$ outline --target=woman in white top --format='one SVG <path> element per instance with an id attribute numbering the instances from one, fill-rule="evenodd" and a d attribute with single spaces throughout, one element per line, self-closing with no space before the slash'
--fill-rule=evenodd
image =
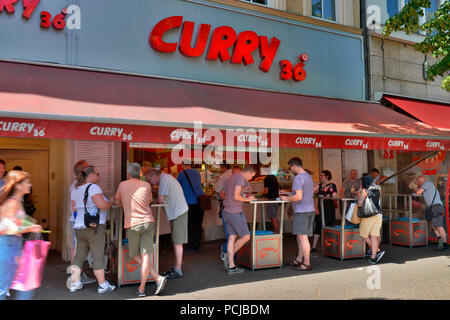
<path id="1" fill-rule="evenodd" d="M 104 271 L 104 256 L 106 224 L 107 210 L 112 207 L 113 202 L 106 199 L 100 187 L 96 184 L 99 179 L 99 174 L 97 169 L 93 166 L 88 166 L 83 170 L 80 178 L 77 182 L 75 191 L 71 194 L 72 206 L 72 210 L 77 212 L 77 216 L 75 220 L 74 226 L 77 242 L 76 254 L 73 260 L 72 279 L 68 288 L 72 292 L 82 289 L 83 285 L 79 280 L 80 271 L 87 256 L 90 250 L 93 257 L 93 267 L 95 276 L 99 284 L 98 293 L 104 293 L 113 291 L 116 287 L 111 285 L 105 280 Z M 90 216 L 95 216 L 99 213 L 99 221 L 98 226 L 94 227 L 85 225 L 85 206 Z M 88 195 L 86 203 L 84 203 L 85 193 L 88 188 Z"/>

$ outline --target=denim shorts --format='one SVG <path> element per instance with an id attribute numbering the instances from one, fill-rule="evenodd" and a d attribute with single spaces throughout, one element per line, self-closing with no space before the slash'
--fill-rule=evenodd
<path id="1" fill-rule="evenodd" d="M 7 290 L 11 285 L 14 278 L 15 274 L 18 264 L 16 259 L 20 258 L 22 250 L 23 245 L 23 241 L 21 237 L 14 235 L 0 235 L 0 296 L 6 295 Z"/>
<path id="2" fill-rule="evenodd" d="M 242 213 L 229 213 L 225 211 L 223 211 L 223 215 L 228 235 L 237 235 L 240 237 L 246 236 L 250 233 L 248 227 L 245 215 L 241 212 Z"/>

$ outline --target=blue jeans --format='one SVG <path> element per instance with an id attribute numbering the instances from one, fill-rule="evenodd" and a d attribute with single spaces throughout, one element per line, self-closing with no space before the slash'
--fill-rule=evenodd
<path id="1" fill-rule="evenodd" d="M 20 258 L 22 252 L 23 242 L 22 238 L 18 236 L 12 235 L 0 235 L 0 300 L 5 300 L 7 291 L 10 287 L 14 278 L 16 270 L 18 266 L 16 259 Z M 33 294 L 33 290 L 25 292 L 18 291 L 16 295 L 16 300 L 28 300 L 32 299 Z"/>

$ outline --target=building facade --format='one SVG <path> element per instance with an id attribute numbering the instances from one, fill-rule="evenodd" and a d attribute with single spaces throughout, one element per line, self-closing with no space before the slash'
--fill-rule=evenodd
<path id="1" fill-rule="evenodd" d="M 405 4 L 404 0 L 383 1 L 379 0 L 366 0 L 368 20 L 366 26 L 368 29 L 368 52 L 370 69 L 369 100 L 378 101 L 383 93 L 387 93 L 432 101 L 437 101 L 450 102 L 450 94 L 445 90 L 441 89 L 442 77 L 436 77 L 434 81 L 427 80 L 426 71 L 427 65 L 431 65 L 435 63 L 437 59 L 432 56 L 431 53 L 425 54 L 418 51 L 413 48 L 414 44 L 421 42 L 425 39 L 426 35 L 420 33 L 408 34 L 401 32 L 393 32 L 388 39 L 384 39 L 382 35 L 382 28 L 386 20 L 399 12 Z M 431 0 L 431 8 L 427 8 L 425 14 L 428 16 L 432 15 L 444 1 L 440 0 Z M 380 17 L 379 26 L 371 23 L 379 12 Z"/>
<path id="2" fill-rule="evenodd" d="M 384 156 L 383 149 L 405 151 L 405 145 L 417 151 L 448 149 L 448 134 L 429 125 L 419 131 L 414 120 L 369 101 L 378 89 L 367 89 L 375 84 L 375 73 L 369 77 L 365 58 L 368 53 L 365 48 L 360 16 L 360 1 L 352 0 L 131 0 L 126 3 L 118 0 L 70 0 L 62 4 L 48 0 L 40 0 L 35 8 L 23 8 L 21 1 L 3 8 L 0 18 L 0 155 L 6 161 L 8 170 L 18 163 L 33 175 L 33 190 L 38 207 L 35 218 L 51 232 L 52 248 L 62 252 L 63 259 L 68 259 L 70 249 L 69 204 L 69 187 L 73 181 L 72 165 L 81 158 L 98 167 L 101 175 L 100 184 L 106 195 L 111 198 L 124 175 L 127 161 L 149 161 L 156 167 L 180 170 L 170 157 L 172 148 L 187 136 L 195 138 L 194 123 L 200 119 L 206 128 L 280 130 L 280 168 L 286 170 L 289 157 L 300 156 L 314 173 L 314 180 L 318 182 L 320 169 L 330 169 L 339 186 L 352 168 L 357 168 L 360 174 L 377 164 L 374 155 Z M 207 214 L 203 224 L 205 241 L 223 238 L 221 221 L 216 214 Z M 200 166 L 206 189 L 214 180 L 214 172 L 204 163 Z M 258 138 L 257 147 L 268 147 L 268 140 Z M 248 142 L 251 133 L 236 137 Z M 170 229 L 165 222 L 160 232 L 168 233 Z M 248 151 L 244 160 L 251 159 Z M 291 222 L 286 221 L 286 232 Z"/>

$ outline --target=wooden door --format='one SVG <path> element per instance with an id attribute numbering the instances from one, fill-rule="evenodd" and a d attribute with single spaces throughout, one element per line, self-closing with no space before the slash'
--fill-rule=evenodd
<path id="1" fill-rule="evenodd" d="M 27 172 L 31 175 L 32 191 L 32 195 L 36 210 L 32 217 L 44 228 L 48 228 L 49 224 L 49 168 L 48 151 L 36 150 L 24 150 L 0 149 L 0 159 L 6 160 L 6 171 L 12 170 L 16 166 L 21 166 L 23 171 Z"/>

